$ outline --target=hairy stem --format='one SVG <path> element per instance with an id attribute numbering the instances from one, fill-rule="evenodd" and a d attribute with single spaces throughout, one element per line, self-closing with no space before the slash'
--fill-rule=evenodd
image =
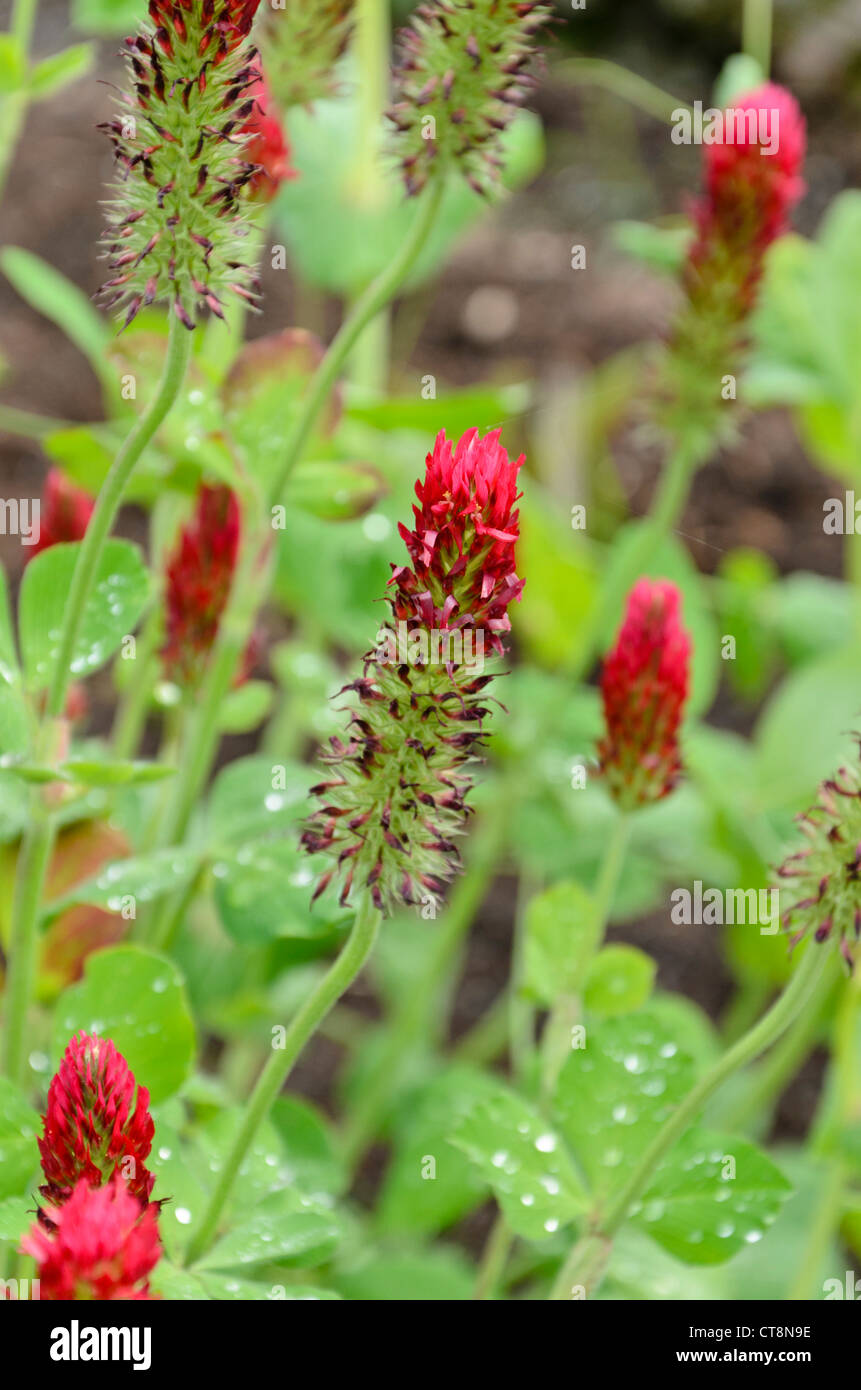
<path id="1" fill-rule="evenodd" d="M 295 1062 L 322 1021 L 360 972 L 372 952 L 381 918 L 368 897 L 361 901 L 349 938 L 338 957 L 290 1023 L 281 1048 L 274 1050 L 260 1075 L 247 1105 L 241 1126 L 231 1148 L 200 1226 L 189 1245 L 185 1263 L 192 1264 L 201 1258 L 216 1235 L 220 1221 L 242 1163 L 258 1131 L 287 1080 Z"/>

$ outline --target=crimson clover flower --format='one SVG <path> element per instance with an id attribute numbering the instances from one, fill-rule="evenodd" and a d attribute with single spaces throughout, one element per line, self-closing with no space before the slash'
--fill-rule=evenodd
<path id="1" fill-rule="evenodd" d="M 690 639 L 681 622 L 681 594 L 670 581 L 640 578 L 629 594 L 625 616 L 615 646 L 605 659 L 601 682 L 606 731 L 598 748 L 601 769 L 612 795 L 622 809 L 630 810 L 665 797 L 674 788 L 681 771 L 678 732 L 689 686 Z"/>
<path id="2" fill-rule="evenodd" d="M 102 1187 L 93 1187 L 84 1177 L 79 1180 L 64 1203 L 46 1208 L 47 1224 L 36 1222 L 21 1244 L 22 1252 L 36 1260 L 40 1299 L 50 1301 L 141 1301 L 150 1300 L 149 1275 L 161 1256 L 156 1205 L 142 1207 L 117 1174 Z"/>
<path id="3" fill-rule="evenodd" d="M 722 377 L 733 372 L 745 338 L 745 323 L 754 307 L 768 247 L 788 230 L 790 213 L 806 189 L 801 175 L 806 143 L 804 119 L 793 96 L 777 84 L 767 83 L 739 99 L 724 114 L 723 139 L 703 146 L 705 191 L 693 207 L 695 234 L 683 271 L 682 283 L 686 299 L 672 342 L 672 362 L 683 411 L 692 419 L 705 418 L 710 429 L 717 424 L 715 402 Z"/>
<path id="4" fill-rule="evenodd" d="M 59 543 L 79 541 L 83 538 L 95 505 L 95 500 L 91 495 L 68 480 L 59 468 L 51 468 L 46 477 L 40 505 L 39 533 L 35 544 L 30 549 L 29 558 Z"/>
<path id="5" fill-rule="evenodd" d="M 839 769 L 836 776 L 825 781 L 820 788 L 817 802 L 797 821 L 807 841 L 805 848 L 790 854 L 778 869 L 779 878 L 789 881 L 796 900 L 783 914 L 784 925 L 795 927 L 794 943 L 811 932 L 816 942 L 839 941 L 841 953 L 851 967 L 853 960 L 851 947 L 861 938 L 861 766 L 854 762 Z"/>
<path id="6" fill-rule="evenodd" d="M 391 624 L 380 630 L 376 648 L 365 656 L 363 675 L 344 689 L 356 698 L 346 743 L 335 736 L 325 757 L 332 776 L 311 790 L 321 803 L 305 825 L 301 842 L 309 852 L 323 852 L 336 860 L 319 881 L 315 898 L 338 876 L 341 904 L 348 903 L 352 889 L 369 890 L 376 907 L 390 913 L 397 904 L 435 901 L 460 864 L 456 841 L 471 810 L 465 802 L 472 784 L 470 767 L 484 741 L 484 722 L 490 712 L 482 695 L 492 676 L 482 670 L 485 647 L 502 655 L 504 634 L 509 630 L 508 604 L 520 598 L 523 583 L 515 571 L 515 545 L 519 534 L 516 477 L 524 459 L 510 460 L 496 430 L 483 437 L 473 428 L 454 445 L 441 432 L 427 458 L 425 478 L 417 483 L 413 530 L 400 526 L 411 563 L 392 566 L 390 592 Z"/>
<path id="7" fill-rule="evenodd" d="M 109 208 L 109 225 L 104 235 L 111 274 L 102 288 L 108 305 L 119 305 L 128 325 L 143 306 L 167 299 L 183 324 L 193 329 L 196 314 L 205 309 L 223 317 L 222 300 L 228 290 L 253 303 L 258 289 L 257 275 L 242 260 L 247 227 L 246 191 L 259 171 L 248 159 L 249 136 L 242 131 L 254 109 L 255 49 L 246 40 L 260 0 L 149 0 L 150 25 L 124 42 L 131 89 L 123 95 L 124 110 L 103 127 L 111 139 L 120 173 Z"/>
<path id="8" fill-rule="evenodd" d="M 258 167 L 250 186 L 257 196 L 268 201 L 276 195 L 282 183 L 296 177 L 296 171 L 291 167 L 290 151 L 281 117 L 276 108 L 259 60 L 255 65 L 256 78 L 247 91 L 254 99 L 254 108 L 243 128 L 243 132 L 251 137 L 246 151 L 248 158 Z"/>
<path id="9" fill-rule="evenodd" d="M 531 58 L 533 38 L 550 17 L 551 7 L 540 0 L 436 0 L 415 9 L 410 27 L 401 32 L 399 57 L 395 69 L 395 97 L 389 115 L 397 133 L 396 141 L 408 194 L 418 194 L 431 178 L 444 178 L 451 167 L 459 167 L 474 191 L 484 194 L 496 182 L 501 164 L 501 136 L 533 82 L 525 70 Z"/>
<path id="10" fill-rule="evenodd" d="M 167 562 L 165 584 L 166 638 L 161 653 L 165 678 L 192 691 L 202 678 L 209 652 L 216 638 L 221 617 L 228 600 L 239 548 L 241 519 L 238 501 L 231 489 L 224 485 L 202 484 L 198 490 L 194 512 L 190 521 L 181 531 Z M 252 658 L 253 639 L 238 681 L 244 680 Z"/>
<path id="11" fill-rule="evenodd" d="M 52 1208 L 67 1201 L 80 1180 L 97 1187 L 118 1173 L 139 1205 L 148 1201 L 155 1179 L 145 1166 L 154 1134 L 154 1124 L 149 1112 L 149 1092 L 145 1086 L 137 1086 L 128 1064 L 111 1041 L 81 1032 L 70 1040 L 58 1069 L 51 1082 L 39 1148 L 45 1181 L 39 1192 Z"/>

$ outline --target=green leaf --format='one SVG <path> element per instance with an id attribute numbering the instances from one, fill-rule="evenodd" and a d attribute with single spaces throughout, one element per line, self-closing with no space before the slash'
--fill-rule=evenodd
<path id="1" fill-rule="evenodd" d="M 31 307 L 57 325 L 66 336 L 87 358 L 103 380 L 109 377 L 106 359 L 112 333 L 107 322 L 95 309 L 87 296 L 49 264 L 22 248 L 7 246 L 0 253 L 0 267 L 16 291 Z"/>
<path id="2" fill-rule="evenodd" d="M 306 854 L 295 841 L 284 839 L 246 844 L 231 856 L 221 855 L 213 865 L 215 903 L 223 926 L 233 939 L 242 945 L 257 945 L 283 937 L 320 937 L 330 932 L 333 915 L 343 915 L 332 909 L 312 907 L 310 902 L 314 881 L 314 873 Z"/>
<path id="3" fill-rule="evenodd" d="M 760 718 L 755 731 L 755 775 L 762 806 L 800 810 L 814 798 L 819 782 L 832 775 L 847 758 L 855 758 L 853 731 L 861 728 L 861 661 L 852 647 L 830 653 L 792 672 L 774 694 Z"/>
<path id="4" fill-rule="evenodd" d="M 610 945 L 601 950 L 591 963 L 585 983 L 584 1004 L 590 1012 L 606 1016 L 629 1013 L 641 1008 L 651 994 L 656 972 L 656 963 L 650 956 L 637 948 L 627 945 Z"/>
<path id="5" fill-rule="evenodd" d="M 263 722 L 270 710 L 275 689 L 268 681 L 250 680 L 229 692 L 220 706 L 218 724 L 219 730 L 224 733 L 244 733 L 253 731 Z"/>
<path id="6" fill-rule="evenodd" d="M 451 1142 L 466 1153 L 492 1188 L 512 1230 L 527 1239 L 542 1239 L 565 1226 L 588 1208 L 588 1197 L 560 1138 L 537 1111 L 514 1092 L 500 1086 L 494 1096 L 473 1106 L 451 1135 Z"/>
<path id="7" fill-rule="evenodd" d="M 138 623 L 148 600 L 151 584 L 139 548 L 126 540 L 109 539 L 104 547 L 76 641 L 70 668 L 73 677 L 84 678 L 105 664 Z M 36 692 L 49 685 L 58 655 L 60 634 L 80 542 L 72 544 L 58 544 L 40 553 L 27 565 L 22 582 L 19 606 L 20 638 L 24 669 L 29 690 Z"/>
<path id="8" fill-rule="evenodd" d="M 341 1296 L 333 1291 L 312 1286 L 295 1284 L 263 1284 L 239 1279 L 231 1275 L 223 1275 L 212 1273 L 201 1273 L 200 1282 L 207 1291 L 210 1297 L 218 1301 L 322 1301 L 339 1300 Z"/>
<path id="9" fill-rule="evenodd" d="M 564 1135 L 599 1194 L 606 1194 L 619 1185 L 643 1150 L 688 1091 L 696 1075 L 692 1061 L 679 1047 L 674 1034 L 657 1014 L 646 1011 L 606 1020 L 587 1029 L 585 1048 L 573 1050 L 561 1070 L 554 1102 L 554 1114 Z"/>
<path id="10" fill-rule="evenodd" d="M 36 1139 L 39 1121 L 36 1113 L 14 1085 L 8 1079 L 0 1078 L 0 1199 L 22 1196 L 39 1165 L 39 1157 Z"/>
<path id="11" fill-rule="evenodd" d="M 72 1035 L 80 1030 L 111 1040 L 129 1063 L 138 1083 L 148 1088 L 153 1102 L 162 1101 L 179 1089 L 190 1073 L 195 1051 L 194 1029 L 180 972 L 169 959 L 138 947 L 125 945 L 100 951 L 87 960 L 83 981 L 65 991 L 58 1002 L 53 1035 L 54 1058 L 59 1058 Z"/>
<path id="12" fill-rule="evenodd" d="M 0 1200 L 0 1241 L 13 1241 L 17 1243 L 33 1223 L 32 1205 L 28 1198 L 18 1195 Z M 28 1177 L 35 1170 L 36 1164 L 31 1155 Z"/>
<path id="13" fill-rule="evenodd" d="M 6 576 L 4 571 L 0 568 L 0 756 L 25 753 L 29 742 L 28 717 L 13 631 Z"/>
<path id="14" fill-rule="evenodd" d="M 322 1114 L 306 1101 L 290 1096 L 282 1096 L 275 1103 L 270 1114 L 271 1123 L 280 1140 L 282 1156 L 285 1163 L 289 1185 L 318 1200 L 326 1196 L 339 1196 L 349 1184 L 349 1175 L 343 1159 L 336 1148 L 333 1136 Z"/>
<path id="15" fill-rule="evenodd" d="M 284 503 L 288 510 L 298 508 L 310 514 L 329 521 L 341 521 L 362 516 L 372 508 L 386 490 L 385 479 L 370 463 L 324 460 L 300 462 L 292 472 L 285 494 Z"/>
<path id="16" fill-rule="evenodd" d="M 285 1191 L 274 1194 L 262 1202 L 254 1214 L 218 1242 L 195 1266 L 196 1270 L 215 1269 L 248 1268 L 256 1264 L 299 1261 L 304 1265 L 325 1262 L 336 1248 L 342 1234 L 342 1223 L 332 1212 L 296 1192 Z"/>
<path id="17" fill-rule="evenodd" d="M 95 46 L 90 43 L 81 43 L 72 46 L 39 62 L 32 71 L 30 79 L 30 92 L 35 99 L 41 99 L 52 95 L 87 73 L 93 64 L 95 53 Z"/>
<path id="18" fill-rule="evenodd" d="M 687 219 L 679 224 L 663 226 L 632 220 L 624 220 L 614 223 L 611 230 L 613 243 L 626 255 L 645 264 L 652 269 L 675 276 L 681 269 L 693 235 L 691 224 Z"/>
<path id="19" fill-rule="evenodd" d="M 68 780 L 88 786 L 105 787 L 140 785 L 160 781 L 175 774 L 176 769 L 162 764 L 138 760 L 118 761 L 101 761 L 90 759 L 71 759 L 61 764 L 57 770 L 62 777 Z"/>
<path id="20" fill-rule="evenodd" d="M 502 419 L 507 422 L 527 412 L 533 392 L 527 382 L 502 387 L 474 386 L 463 389 L 443 388 L 433 397 L 425 399 L 417 395 L 389 397 L 381 400 L 349 402 L 346 408 L 348 417 L 363 422 L 380 431 L 408 431 L 432 437 L 444 429 L 450 438 L 457 438 L 472 427 L 489 428 Z"/>
<path id="21" fill-rule="evenodd" d="M 140 17 L 140 7 L 139 0 L 72 0 L 72 21 L 76 29 L 105 37 L 112 36 L 121 36 L 134 31 L 134 27 Z"/>
<path id="22" fill-rule="evenodd" d="M 281 835 L 294 828 L 306 810 L 307 793 L 320 775 L 313 769 L 295 762 L 276 762 L 261 755 L 237 760 L 223 769 L 216 779 L 209 801 L 209 835 L 212 842 L 224 846 L 238 846 L 270 836 Z"/>
<path id="23" fill-rule="evenodd" d="M 0 37 L 0 96 L 7 97 L 22 90 L 26 76 L 26 65 L 17 36 L 3 33 Z"/>
<path id="24" fill-rule="evenodd" d="M 334 1277 L 335 1286 L 344 1298 L 353 1301 L 383 1301 L 390 1302 L 413 1301 L 466 1301 L 472 1298 L 475 1284 L 475 1268 L 459 1250 L 436 1246 L 421 1251 L 389 1254 L 369 1253 L 359 1258 L 352 1267 L 337 1271 Z"/>
<path id="25" fill-rule="evenodd" d="M 748 53 L 736 53 L 730 55 L 725 61 L 717 79 L 713 92 L 713 104 L 722 110 L 732 105 L 735 100 L 754 90 L 766 81 L 767 77 L 758 61 Z"/>
<path id="26" fill-rule="evenodd" d="M 769 1157 L 744 1139 L 723 1137 L 704 1130 L 691 1130 L 683 1137 L 660 1168 L 631 1218 L 674 1256 L 694 1264 L 715 1264 L 728 1259 L 748 1244 L 758 1243 L 774 1220 L 793 1188 Z"/>
<path id="27" fill-rule="evenodd" d="M 597 921 L 592 897 L 576 881 L 559 882 L 531 900 L 525 914 L 524 933 L 524 972 L 526 989 L 538 1000 L 549 1006 L 563 994 L 574 994 L 579 991 L 591 958 L 600 938 L 602 924 Z"/>
<path id="28" fill-rule="evenodd" d="M 512 617 L 515 632 L 535 661 L 551 669 L 564 669 L 580 660 L 586 630 L 597 599 L 597 586 L 593 564 L 579 534 L 571 530 L 559 516 L 556 504 L 541 498 L 534 486 L 523 500 L 518 558 L 523 573 L 529 574 L 529 583 L 524 591 L 522 603 L 513 606 Z"/>
<path id="29" fill-rule="evenodd" d="M 488 1184 L 467 1157 L 445 1140 L 473 1107 L 497 1093 L 497 1082 L 474 1068 L 454 1066 L 407 1096 L 395 1120 L 392 1157 L 378 1205 L 378 1220 L 383 1233 L 404 1232 L 432 1235 L 447 1227 L 477 1205 L 488 1192 Z"/>
<path id="30" fill-rule="evenodd" d="M 201 865 L 200 850 L 180 846 L 175 849 L 166 849 L 110 863 L 92 877 L 75 886 L 72 891 L 48 905 L 48 915 L 53 916 L 74 903 L 94 904 L 110 911 L 120 912 L 128 905 L 126 900 L 132 899 L 135 907 L 186 887 Z"/>

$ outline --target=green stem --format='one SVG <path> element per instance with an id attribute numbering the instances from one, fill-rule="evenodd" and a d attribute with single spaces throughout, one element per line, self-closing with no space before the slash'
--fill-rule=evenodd
<path id="1" fill-rule="evenodd" d="M 2 195 L 26 117 L 30 98 L 28 76 L 26 85 L 6 96 L 2 103 L 2 119 L 0 123 L 0 197 Z M 10 29 L 11 36 L 17 43 L 24 65 L 29 69 L 30 51 L 38 0 L 15 0 Z"/>
<path id="2" fill-rule="evenodd" d="M 772 0 L 743 0 L 742 27 L 742 51 L 757 61 L 764 76 L 768 78 L 771 62 L 772 26 Z"/>
<path id="3" fill-rule="evenodd" d="M 359 76 L 358 89 L 358 152 L 352 178 L 353 197 L 359 214 L 379 212 L 385 205 L 389 187 L 380 158 L 381 134 L 389 93 L 390 18 L 388 0 L 357 0 L 355 7 L 355 52 Z M 349 366 L 351 380 L 358 386 L 375 394 L 385 390 L 389 352 L 389 317 L 386 305 L 368 325 L 352 353 Z"/>
<path id="4" fill-rule="evenodd" d="M 18 42 L 24 55 L 29 54 L 35 22 L 38 0 L 15 0 L 11 28 L 11 32 Z"/>
<path id="5" fill-rule="evenodd" d="M 190 354 L 190 334 L 173 318 L 164 371 L 156 396 L 131 432 L 107 475 L 78 553 L 64 613 L 58 653 L 46 702 L 46 716 L 40 735 L 40 754 L 51 740 L 53 722 L 63 715 L 75 645 L 103 548 L 118 511 L 126 485 L 139 458 L 176 399 L 186 372 Z M 22 843 L 14 897 L 9 969 L 5 1059 L 6 1073 L 20 1084 L 25 1078 L 25 1036 L 27 1015 L 35 981 L 38 946 L 38 918 L 46 874 L 54 843 L 54 826 L 37 792 L 32 797 L 34 813 Z"/>
<path id="6" fill-rule="evenodd" d="M 429 960 L 389 1027 L 388 1038 L 360 1100 L 354 1109 L 345 1137 L 344 1148 L 349 1162 L 356 1163 L 376 1130 L 396 1087 L 404 1062 L 419 1039 L 425 1036 L 438 1040 L 443 1034 L 448 1016 L 446 985 L 455 973 L 464 940 L 492 880 L 504 836 L 506 799 L 501 794 L 483 814 L 471 838 L 467 870 L 458 881 L 445 907 Z"/>
<path id="7" fill-rule="evenodd" d="M 555 1001 L 546 1025 L 542 1049 L 542 1068 L 541 1089 L 543 1100 L 547 1103 L 555 1088 L 559 1074 L 571 1048 L 571 1029 L 580 1016 L 580 999 L 569 992 L 565 992 Z M 595 919 L 597 926 L 595 949 L 599 949 L 605 933 L 630 835 L 630 816 L 619 812 L 610 832 L 593 897 Z"/>
<path id="8" fill-rule="evenodd" d="M 283 1047 L 273 1051 L 258 1080 L 248 1103 L 241 1126 L 231 1148 L 200 1226 L 189 1244 L 185 1264 L 194 1264 L 205 1253 L 216 1234 L 226 1204 L 243 1161 L 258 1131 L 287 1080 L 294 1064 L 322 1020 L 357 976 L 371 955 L 381 918 L 368 897 L 361 902 L 349 937 L 340 954 L 286 1029 Z"/>
<path id="9" fill-rule="evenodd" d="M 118 760 L 134 757 L 139 747 L 158 674 L 157 650 L 162 623 L 160 608 L 157 604 L 151 611 L 137 644 L 135 665 L 137 674 L 130 676 L 118 706 L 112 733 L 113 755 Z"/>
<path id="10" fill-rule="evenodd" d="M 562 62 L 554 66 L 554 75 L 569 79 L 575 83 L 588 83 L 602 88 L 622 98 L 660 121 L 672 123 L 675 112 L 690 109 L 687 105 L 648 80 L 618 64 L 601 58 L 581 57 Z"/>
<path id="11" fill-rule="evenodd" d="M 155 397 L 134 427 L 119 452 L 100 490 L 97 502 L 79 550 L 66 605 L 57 659 L 49 689 L 46 708 L 48 718 L 60 718 L 64 708 L 75 645 L 105 543 L 112 528 L 129 480 L 138 461 L 175 402 L 185 377 L 191 354 L 191 335 L 172 314 L 167 353 L 161 380 Z"/>
<path id="12" fill-rule="evenodd" d="M 484 1300 L 493 1297 L 504 1271 L 513 1241 L 513 1237 L 503 1216 L 500 1214 L 496 1219 L 487 1239 L 483 1252 L 473 1296 L 475 1300 Z"/>
<path id="13" fill-rule="evenodd" d="M 388 266 L 358 300 L 331 343 L 313 379 L 299 415 L 286 443 L 283 463 L 271 495 L 271 502 L 279 503 L 293 468 L 299 459 L 316 421 L 335 384 L 347 358 L 365 328 L 393 298 L 423 249 L 434 224 L 444 191 L 443 180 L 437 180 L 430 190 L 424 194 L 409 232 L 397 253 Z"/>
<path id="14" fill-rule="evenodd" d="M 631 1206 L 647 1187 L 654 1172 L 668 1151 L 691 1124 L 706 1102 L 727 1078 L 757 1057 L 781 1035 L 808 1003 L 829 960 L 829 952 L 810 944 L 783 993 L 759 1022 L 720 1058 L 697 1082 L 646 1149 L 626 1182 L 612 1198 L 602 1213 L 595 1213 L 587 1240 L 609 1242 L 628 1215 Z M 586 1269 L 586 1251 L 581 1240 L 564 1264 L 550 1296 L 556 1301 L 570 1298 L 572 1289 L 582 1286 L 588 1290 L 592 1285 Z"/>

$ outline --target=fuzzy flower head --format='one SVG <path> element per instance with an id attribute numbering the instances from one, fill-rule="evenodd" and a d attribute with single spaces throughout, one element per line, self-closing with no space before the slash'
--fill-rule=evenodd
<path id="1" fill-rule="evenodd" d="M 256 79 L 247 90 L 254 101 L 254 108 L 243 128 L 243 132 L 251 137 L 246 152 L 248 159 L 254 163 L 258 170 L 251 182 L 251 188 L 255 195 L 266 202 L 274 198 L 282 183 L 296 177 L 296 171 L 291 167 L 290 152 L 281 118 L 275 106 L 261 66 L 255 63 Z"/>
<path id="2" fill-rule="evenodd" d="M 673 789 L 681 772 L 678 733 L 689 686 L 690 639 L 681 622 L 681 595 L 670 581 L 640 578 L 629 595 L 626 612 L 615 646 L 605 659 L 601 683 L 606 732 L 598 748 L 601 769 L 612 795 L 622 809 L 630 810 L 660 799 Z"/>
<path id="3" fill-rule="evenodd" d="M 410 27 L 401 33 L 400 57 L 395 70 L 395 100 L 388 114 L 397 132 L 396 144 L 408 193 L 417 194 L 431 178 L 444 178 L 452 166 L 459 167 L 473 189 L 484 194 L 496 182 L 501 164 L 500 152 L 501 136 L 532 83 L 525 70 L 532 55 L 533 38 L 549 17 L 552 8 L 539 0 L 433 0 L 415 10 Z"/>
<path id="4" fill-rule="evenodd" d="M 30 550 L 30 557 L 59 543 L 79 541 L 83 538 L 95 505 L 94 499 L 86 492 L 69 481 L 59 469 L 51 468 L 46 478 L 40 505 L 39 532 L 37 542 Z"/>
<path id="5" fill-rule="evenodd" d="M 822 783 L 817 802 L 797 820 L 807 843 L 804 848 L 788 856 L 777 872 L 781 880 L 788 880 L 795 900 L 783 915 L 784 924 L 793 930 L 795 942 L 808 933 L 818 942 L 839 942 L 841 952 L 849 965 L 853 962 L 852 950 L 861 938 L 861 767 L 857 762 L 840 768 L 836 776 Z"/>
<path id="6" fill-rule="evenodd" d="M 36 1223 L 22 1242 L 21 1250 L 37 1262 L 41 1299 L 49 1301 L 144 1301 L 150 1299 L 149 1276 L 161 1255 L 156 1205 L 142 1207 L 117 1175 L 102 1187 L 92 1187 L 85 1178 L 80 1179 L 64 1204 L 46 1208 L 47 1224 Z"/>
<path id="7" fill-rule="evenodd" d="M 182 530 L 167 563 L 165 586 L 166 640 L 161 652 L 165 677 L 188 691 L 196 687 L 204 671 L 209 652 L 217 636 L 220 619 L 228 599 L 240 541 L 240 509 L 235 495 L 227 486 L 203 484 L 199 489 L 192 518 Z"/>
<path id="8" fill-rule="evenodd" d="M 137 1203 L 147 1203 L 155 1179 L 145 1166 L 154 1134 L 154 1124 L 149 1112 L 149 1093 L 146 1087 L 138 1087 L 127 1063 L 111 1041 L 81 1032 L 70 1040 L 58 1070 L 51 1081 L 39 1149 L 46 1183 L 39 1188 L 44 1199 L 54 1205 L 65 1202 L 81 1179 L 93 1186 L 101 1185 L 118 1173 Z"/>
<path id="9" fill-rule="evenodd" d="M 166 300 L 186 327 L 193 328 L 196 314 L 208 310 L 223 317 L 222 300 L 228 291 L 254 303 L 258 278 L 242 259 L 247 232 L 246 190 L 258 171 L 249 160 L 244 126 L 255 108 L 249 89 L 258 78 L 253 63 L 256 51 L 246 40 L 260 0 L 149 0 L 150 25 L 124 43 L 130 81 L 123 111 L 103 127 L 112 141 L 120 176 L 109 207 L 109 225 L 104 235 L 111 274 L 102 289 L 108 304 L 119 305 L 127 325 L 143 306 Z"/>
<path id="10" fill-rule="evenodd" d="M 376 906 L 389 913 L 396 905 L 435 902 L 460 864 L 455 839 L 462 833 L 470 810 L 465 801 L 472 784 L 471 767 L 484 740 L 484 723 L 490 712 L 481 695 L 492 678 L 483 668 L 484 639 L 495 652 L 503 653 L 502 635 L 508 630 L 507 604 L 520 597 L 523 582 L 516 576 L 514 548 L 518 533 L 516 476 L 522 460 L 510 461 L 496 431 L 482 438 L 472 429 L 454 446 L 440 434 L 416 490 L 415 529 L 400 528 L 412 564 L 393 567 L 390 594 L 392 624 L 379 632 L 377 647 L 366 655 L 364 675 L 344 689 L 355 698 L 346 742 L 335 737 L 325 758 L 333 774 L 311 791 L 321 803 L 304 828 L 303 845 L 310 852 L 322 852 L 336 860 L 320 879 L 317 895 L 337 876 L 342 904 L 349 902 L 352 890 L 369 891 Z"/>
<path id="11" fill-rule="evenodd" d="M 265 6 L 262 11 L 261 42 L 268 76 L 278 104 L 283 111 L 295 106 L 308 106 L 317 100 L 331 96 L 335 88 L 335 69 L 348 44 L 352 29 L 353 0 L 282 0 L 278 8 Z"/>

